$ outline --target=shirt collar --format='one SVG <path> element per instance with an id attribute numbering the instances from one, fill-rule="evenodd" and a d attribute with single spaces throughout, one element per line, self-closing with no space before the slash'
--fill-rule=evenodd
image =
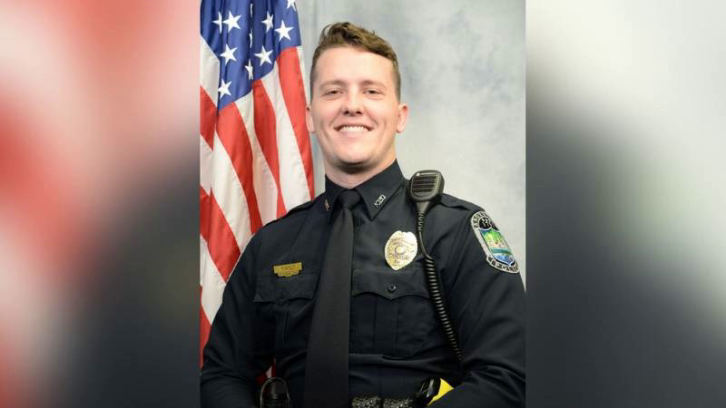
<path id="1" fill-rule="evenodd" d="M 374 219 L 377 214 L 385 205 L 405 179 L 396 160 L 390 166 L 370 179 L 354 188 L 359 192 L 367 210 L 370 219 Z M 336 184 L 326 176 L 325 181 L 325 198 L 324 205 L 330 219 L 334 205 L 340 193 L 346 189 Z"/>

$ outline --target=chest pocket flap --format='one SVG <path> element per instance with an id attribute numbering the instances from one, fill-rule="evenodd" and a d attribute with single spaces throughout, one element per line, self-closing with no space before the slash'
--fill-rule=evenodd
<path id="1" fill-rule="evenodd" d="M 428 299 L 429 295 L 423 271 L 420 265 L 412 265 L 411 267 L 396 271 L 388 267 L 380 268 L 375 268 L 357 269 L 353 271 L 352 294 L 354 296 L 364 293 L 371 293 L 376 294 L 390 300 L 394 300 L 406 296 L 416 296 Z"/>
<path id="2" fill-rule="evenodd" d="M 310 300 L 314 298 L 318 278 L 318 274 L 303 274 L 285 278 L 274 276 L 269 276 L 258 279 L 254 302 L 275 302 L 279 303 L 294 299 L 305 299 Z"/>

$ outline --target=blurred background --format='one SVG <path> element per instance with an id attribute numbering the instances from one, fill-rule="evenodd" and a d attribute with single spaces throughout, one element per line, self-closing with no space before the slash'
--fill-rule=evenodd
<path id="1" fill-rule="evenodd" d="M 0 112 L 3 130 L 0 142 L 0 288 L 0 407 L 65 406 L 184 406 L 192 401 L 197 389 L 198 257 L 198 145 L 194 143 L 198 125 L 198 4 L 172 1 L 67 1 L 1 2 L 0 27 L 3 51 L 0 55 Z"/>
<path id="2" fill-rule="evenodd" d="M 528 407 L 726 407 L 726 282 L 723 238 L 726 170 L 722 160 L 726 56 L 722 23 L 726 7 L 717 1 L 530 1 L 526 3 L 526 248 L 528 303 Z M 198 406 L 198 40 L 198 2 L 155 1 L 48 1 L 0 3 L 0 115 L 3 129 L 0 147 L 0 407 L 72 406 L 79 407 Z M 489 74 L 504 81 L 525 73 L 513 48 L 522 34 L 516 20 L 496 23 L 506 10 L 523 10 L 520 2 L 491 2 L 480 4 L 350 3 L 350 20 L 374 26 L 364 13 L 375 12 L 386 22 L 379 32 L 396 36 L 401 20 L 414 27 L 397 38 L 401 60 L 437 67 L 452 92 L 471 83 L 486 100 Z M 331 19 L 345 18 L 346 11 L 322 1 L 298 0 L 308 67 L 317 30 Z M 498 197 L 525 197 L 522 191 L 499 190 L 479 203 L 491 211 L 517 251 L 524 251 L 524 232 L 509 208 L 525 208 L 522 204 L 500 202 Z M 406 156 L 420 148 L 412 137 L 429 127 L 444 135 L 452 121 L 447 112 L 428 124 L 429 116 L 415 117 L 398 144 L 406 174 L 425 163 Z M 404 82 L 404 95 L 421 107 L 449 106 L 474 118 L 479 111 L 466 96 L 458 101 Z M 438 59 L 454 35 L 491 41 L 479 48 L 452 50 L 462 62 L 470 53 L 481 57 L 457 72 Z M 486 137 L 518 134 L 523 100 L 514 98 L 508 106 L 516 113 L 499 127 L 481 111 Z M 510 137 L 486 140 L 487 159 L 522 150 Z M 457 161 L 472 162 L 469 152 L 443 138 L 433 145 Z M 503 177 L 493 188 L 510 188 L 525 170 L 521 161 L 513 171 L 494 165 Z M 437 164 L 446 175 L 470 185 L 474 176 Z M 436 16 L 451 9 L 459 25 L 434 24 Z M 403 66 L 413 83 L 430 83 L 435 77 L 415 77 L 416 68 Z M 468 191 L 452 185 L 453 192 L 467 199 Z M 420 44 L 405 42 L 406 35 L 421 37 Z M 323 18 L 305 23 L 311 10 Z"/>
<path id="3" fill-rule="evenodd" d="M 726 407 L 726 392 L 721 382 L 726 376 L 726 262 L 723 232 L 726 225 L 726 167 L 721 157 L 726 149 L 723 133 L 726 59 L 723 24 L 726 6 L 717 1 L 528 1 L 527 5 L 527 214 L 528 284 L 528 396 L 531 407 Z"/>

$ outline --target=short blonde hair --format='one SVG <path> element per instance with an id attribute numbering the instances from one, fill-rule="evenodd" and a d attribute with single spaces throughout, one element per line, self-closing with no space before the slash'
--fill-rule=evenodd
<path id="1" fill-rule="evenodd" d="M 325 51 L 332 48 L 347 47 L 351 47 L 356 48 L 379 55 L 391 61 L 393 65 L 394 73 L 394 80 L 396 91 L 396 96 L 400 101 L 401 87 L 401 77 L 396 54 L 389 43 L 374 32 L 348 22 L 339 22 L 326 26 L 322 31 L 318 43 L 313 56 L 312 67 L 310 73 L 311 97 L 316 74 L 316 65 L 320 56 Z"/>

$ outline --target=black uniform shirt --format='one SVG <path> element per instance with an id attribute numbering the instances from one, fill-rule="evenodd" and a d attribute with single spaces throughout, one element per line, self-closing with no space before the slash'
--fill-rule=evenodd
<path id="1" fill-rule="evenodd" d="M 350 332 L 349 387 L 351 396 L 411 397 L 425 378 L 432 376 L 444 378 L 456 388 L 433 405 L 437 407 L 524 407 L 524 291 L 520 275 L 496 270 L 487 262 L 485 252 L 471 225 L 472 216 L 481 208 L 447 195 L 427 215 L 424 230 L 424 246 L 434 259 L 443 284 L 448 311 L 455 327 L 463 357 L 463 365 L 459 364 L 444 336 L 429 297 L 420 247 L 411 263 L 395 271 L 386 261 L 384 249 L 390 237 L 397 231 L 416 233 L 416 208 L 406 193 L 406 182 L 398 166 L 396 163 L 356 188 L 363 200 L 353 210 L 355 229 L 352 280 Z M 326 191 L 314 200 L 289 211 L 286 216 L 265 226 L 251 239 L 225 289 L 222 305 L 215 318 L 204 354 L 201 385 L 203 407 L 223 408 L 255 407 L 258 388 L 255 378 L 269 367 L 274 356 L 278 374 L 287 380 L 295 408 L 302 407 L 306 349 L 317 286 L 337 198 L 343 188 L 326 179 Z M 287 277 L 274 273 L 274 266 L 297 264 L 298 273 Z"/>

